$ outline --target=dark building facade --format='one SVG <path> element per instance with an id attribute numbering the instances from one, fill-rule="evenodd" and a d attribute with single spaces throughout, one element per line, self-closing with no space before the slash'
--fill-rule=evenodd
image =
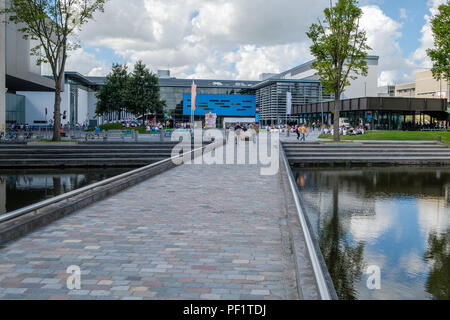
<path id="1" fill-rule="evenodd" d="M 292 80 L 270 79 L 260 83 L 254 87 L 256 98 L 256 108 L 260 110 L 260 123 L 263 125 L 272 125 L 283 124 L 287 122 L 294 123 L 298 123 L 298 118 L 292 114 L 288 115 L 287 109 L 288 91 L 292 96 L 292 107 L 313 103 L 333 98 L 331 95 L 323 93 L 320 81 L 312 80 Z"/>
<path id="2" fill-rule="evenodd" d="M 363 98 L 341 100 L 340 114 L 341 118 L 347 118 L 352 126 L 357 126 L 368 125 L 371 130 L 405 130 L 414 129 L 415 122 L 425 123 L 425 117 L 430 123 L 441 122 L 446 128 L 450 119 L 450 115 L 447 109 L 447 101 L 443 99 L 410 98 L 388 97 L 367 97 Z M 332 124 L 333 120 L 334 102 L 324 102 L 301 105 L 293 108 L 295 116 L 298 117 L 301 123 L 311 123 L 321 119 L 323 113 L 325 124 Z"/>

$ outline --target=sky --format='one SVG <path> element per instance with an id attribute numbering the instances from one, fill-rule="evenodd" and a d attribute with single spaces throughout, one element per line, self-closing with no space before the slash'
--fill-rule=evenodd
<path id="1" fill-rule="evenodd" d="M 310 25 L 323 17 L 323 10 L 330 4 L 328 0 L 112 0 L 107 0 L 104 13 L 96 13 L 93 20 L 88 22 L 77 36 L 82 48 L 71 53 L 66 69 L 90 76 L 103 76 L 109 73 L 113 63 L 125 64 L 131 69 L 136 61 L 141 60 L 154 72 L 160 69 L 170 69 L 173 77 L 195 79 L 219 79 L 258 80 L 261 73 L 277 73 L 287 70 L 312 59 L 309 49 L 311 43 L 306 34 Z M 369 46 L 373 49 L 368 54 L 380 56 L 378 85 L 399 84 L 414 81 L 414 74 L 432 66 L 425 50 L 433 46 L 433 38 L 430 26 L 430 18 L 437 12 L 437 8 L 448 0 L 360 0 L 359 5 L 363 11 L 361 26 L 367 33 Z"/>

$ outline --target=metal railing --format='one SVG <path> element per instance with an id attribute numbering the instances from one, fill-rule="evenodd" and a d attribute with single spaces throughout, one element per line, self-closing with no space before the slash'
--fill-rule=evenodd
<path id="1" fill-rule="evenodd" d="M 283 147 L 281 147 L 281 153 L 285 167 L 288 177 L 291 189 L 294 199 L 298 215 L 303 232 L 306 244 L 310 258 L 313 270 L 320 296 L 321 300 L 333 300 L 331 295 L 317 254 L 310 230 L 307 223 L 306 218 L 303 211 L 300 203 L 300 199 L 298 193 L 298 189 L 290 167 L 285 153 Z"/>

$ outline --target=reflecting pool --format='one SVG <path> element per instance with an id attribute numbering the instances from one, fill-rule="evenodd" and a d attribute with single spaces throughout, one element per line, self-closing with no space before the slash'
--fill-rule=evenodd
<path id="1" fill-rule="evenodd" d="M 395 167 L 394 168 L 316 169 L 294 169 L 293 173 L 299 187 L 304 207 L 320 246 L 329 271 L 340 299 L 450 299 L 450 168 Z M 381 276 L 378 283 L 378 269 Z"/>
<path id="2" fill-rule="evenodd" d="M 128 168 L 114 168 L 110 169 L 75 169 L 53 170 L 38 170 L 0 171 L 0 215 L 9 212 L 19 209 L 24 207 L 77 189 L 132 170 Z"/>

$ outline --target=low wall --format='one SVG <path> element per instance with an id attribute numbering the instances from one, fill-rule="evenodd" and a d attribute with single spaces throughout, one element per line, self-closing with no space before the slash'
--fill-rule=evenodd
<path id="1" fill-rule="evenodd" d="M 280 147 L 280 174 L 286 188 L 285 192 L 290 194 L 291 200 L 286 199 L 286 205 L 289 213 L 288 217 L 289 219 L 288 223 L 290 231 L 291 243 L 295 265 L 296 265 L 297 285 L 299 289 L 299 295 L 304 299 L 308 300 L 317 298 L 321 300 L 338 300 L 338 298 L 331 277 L 320 249 L 319 243 L 312 230 L 311 225 L 301 202 L 298 189 L 283 147 Z"/>

